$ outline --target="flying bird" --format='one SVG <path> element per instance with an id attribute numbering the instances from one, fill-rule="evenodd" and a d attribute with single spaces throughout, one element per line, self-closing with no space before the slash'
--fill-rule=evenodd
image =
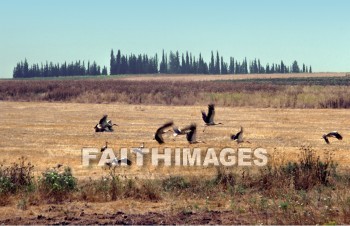
<path id="1" fill-rule="evenodd" d="M 112 121 L 107 119 L 108 115 L 103 115 L 103 116 L 99 121 L 99 123 L 93 128 L 95 128 L 95 132 L 112 132 L 113 130 L 113 126 L 119 126 L 116 124 L 112 123 Z"/>
<path id="2" fill-rule="evenodd" d="M 329 144 L 330 144 L 329 139 L 327 138 L 333 137 L 339 139 L 337 140 L 341 140 L 344 138 L 336 131 L 332 131 L 332 132 L 325 134 L 322 136 L 326 143 Z"/>
<path id="3" fill-rule="evenodd" d="M 231 139 L 237 141 L 237 143 L 241 143 L 244 142 L 251 143 L 248 141 L 244 141 L 243 138 L 243 128 L 242 125 L 240 131 L 236 134 L 231 135 Z"/>
<path id="4" fill-rule="evenodd" d="M 222 124 L 223 123 L 216 123 L 214 122 L 215 110 L 215 105 L 213 104 L 209 104 L 208 107 L 208 112 L 206 115 L 205 111 L 202 110 L 202 118 L 205 123 L 205 126 L 210 126 Z M 204 131 L 206 127 L 203 129 L 203 133 Z"/>
<path id="5" fill-rule="evenodd" d="M 206 143 L 202 141 L 196 139 L 196 131 L 197 127 L 195 123 L 192 123 L 191 125 L 184 129 L 182 130 L 185 131 L 186 131 L 186 137 L 187 141 L 191 144 L 200 143 Z"/>
<path id="6" fill-rule="evenodd" d="M 108 142 L 106 140 L 105 146 L 102 147 L 100 151 L 102 152 L 106 150 L 108 147 Z"/>
<path id="7" fill-rule="evenodd" d="M 164 133 L 169 132 L 164 130 L 167 128 L 173 126 L 173 121 L 171 121 L 166 123 L 165 124 L 158 128 L 155 134 L 154 140 L 155 139 L 159 144 L 163 144 L 164 142 L 164 140 L 162 136 Z"/>

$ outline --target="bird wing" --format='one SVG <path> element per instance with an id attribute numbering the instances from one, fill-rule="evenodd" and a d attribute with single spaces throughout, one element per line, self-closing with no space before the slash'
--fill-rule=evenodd
<path id="1" fill-rule="evenodd" d="M 173 122 L 172 121 L 165 123 L 165 124 L 158 128 L 155 134 L 155 138 L 158 142 L 160 144 L 164 143 L 164 141 L 162 137 L 163 132 L 164 134 L 164 129 L 169 127 L 173 126 Z"/>
<path id="2" fill-rule="evenodd" d="M 239 136 L 240 132 L 239 132 L 236 134 L 231 135 L 231 139 L 233 140 L 237 140 Z"/>
<path id="3" fill-rule="evenodd" d="M 212 123 L 214 122 L 215 110 L 214 106 L 215 105 L 211 104 L 209 105 L 208 106 L 208 111 L 207 120 L 208 122 L 206 123 Z"/>
<path id="4" fill-rule="evenodd" d="M 107 119 L 108 115 L 105 115 L 100 119 L 99 124 L 103 126 L 106 124 L 107 124 Z"/>
<path id="5" fill-rule="evenodd" d="M 173 126 L 174 122 L 173 124 L 173 121 L 170 121 L 166 123 L 159 128 L 158 128 L 157 132 L 158 130 L 161 131 L 162 131 L 167 128 Z"/>
<path id="6" fill-rule="evenodd" d="M 243 133 L 242 128 L 238 133 L 231 136 L 232 141 L 233 140 L 236 140 L 240 142 L 243 140 Z"/>
<path id="7" fill-rule="evenodd" d="M 162 135 L 162 131 L 157 130 L 157 132 L 155 134 L 155 139 L 159 144 L 163 144 L 164 142 Z"/>
<path id="8" fill-rule="evenodd" d="M 325 134 L 322 136 L 327 144 L 329 144 L 330 143 L 328 139 L 327 134 Z"/>
<path id="9" fill-rule="evenodd" d="M 338 139 L 338 140 L 342 140 L 343 137 L 336 131 L 332 131 L 334 132 L 330 132 L 329 135 L 334 137 Z"/>
<path id="10" fill-rule="evenodd" d="M 202 115 L 202 118 L 205 123 L 207 123 L 207 116 L 205 112 L 206 111 L 201 111 Z"/>
<path id="11" fill-rule="evenodd" d="M 195 141 L 196 141 L 196 125 L 192 124 L 189 129 L 190 129 L 189 132 L 186 133 L 186 138 L 189 143 L 191 143 Z"/>

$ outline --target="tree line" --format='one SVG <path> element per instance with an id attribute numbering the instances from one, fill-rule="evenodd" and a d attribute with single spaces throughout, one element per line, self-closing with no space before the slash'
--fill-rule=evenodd
<path id="1" fill-rule="evenodd" d="M 102 69 L 94 60 L 91 64 L 89 60 L 86 66 L 84 61 L 80 61 L 72 62 L 67 64 L 66 62 L 59 64 L 60 63 L 55 64 L 51 62 L 50 63 L 46 62 L 45 64 L 41 63 L 42 64 L 34 64 L 30 66 L 29 65 L 26 58 L 25 60 L 18 63 L 14 69 L 13 74 L 13 78 L 23 78 L 42 77 L 75 76 L 88 76 L 103 75 L 107 75 L 108 71 L 105 65 Z"/>
<path id="2" fill-rule="evenodd" d="M 198 59 L 198 60 L 190 53 L 181 54 L 181 65 L 180 62 L 180 56 L 177 50 L 176 53 L 170 52 L 169 59 L 163 50 L 162 59 L 160 65 L 159 73 L 167 73 L 174 74 L 172 73 L 195 74 L 242 74 L 255 73 L 259 74 L 268 73 L 312 73 L 312 68 L 307 66 L 304 63 L 301 69 L 296 61 L 294 61 L 291 66 L 286 66 L 282 60 L 279 64 L 273 64 L 264 66 L 260 63 L 260 59 L 255 59 L 248 64 L 247 60 L 245 57 L 241 63 L 233 58 L 235 57 L 230 57 L 229 63 L 225 62 L 222 56 L 220 57 L 218 50 L 214 56 L 214 51 L 211 51 L 211 58 L 209 63 L 205 62 L 200 53 Z"/>
<path id="3" fill-rule="evenodd" d="M 261 74 L 284 73 L 312 73 L 312 67 L 304 64 L 300 67 L 297 61 L 293 61 L 291 65 L 287 65 L 281 60 L 282 62 L 263 65 L 260 63 L 260 59 L 255 59 L 248 62 L 245 57 L 241 62 L 231 56 L 228 62 L 224 61 L 223 57 L 219 55 L 217 50 L 215 54 L 211 50 L 211 57 L 209 62 L 205 61 L 200 53 L 197 59 L 192 53 L 187 52 L 180 55 L 178 51 L 174 52 L 170 51 L 169 56 L 163 49 L 160 63 L 156 53 L 152 58 L 146 54 L 130 55 L 122 54 L 119 49 L 115 55 L 112 48 L 110 55 L 110 66 L 109 75 L 128 74 L 154 74 L 158 73 L 167 74 Z M 84 61 L 79 61 L 68 63 L 64 62 L 63 64 L 48 62 L 29 66 L 26 59 L 18 63 L 14 69 L 13 74 L 14 78 L 46 77 L 65 76 L 82 76 L 107 75 L 108 73 L 106 65 L 102 68 L 94 61 L 92 64 L 89 60 L 86 66 Z"/>
<path id="4" fill-rule="evenodd" d="M 247 60 L 245 57 L 241 63 L 232 57 L 230 57 L 229 63 L 225 62 L 222 56 L 220 57 L 218 50 L 214 56 L 214 51 L 211 51 L 211 59 L 209 63 L 205 62 L 201 54 L 197 58 L 187 51 L 180 56 L 178 51 L 174 52 L 170 51 L 169 56 L 163 50 L 158 70 L 158 56 L 156 53 L 154 57 L 150 57 L 141 54 L 137 56 L 133 54 L 129 56 L 121 54 L 120 49 L 115 56 L 112 48 L 111 52 L 110 65 L 110 75 L 125 74 L 142 74 L 153 73 L 176 74 L 242 74 L 255 73 L 259 74 L 282 73 L 312 73 L 312 68 L 304 64 L 300 68 L 296 59 L 289 67 L 282 61 L 278 64 L 267 64 L 264 66 L 260 63 L 260 59 L 255 59 L 248 64 Z"/>

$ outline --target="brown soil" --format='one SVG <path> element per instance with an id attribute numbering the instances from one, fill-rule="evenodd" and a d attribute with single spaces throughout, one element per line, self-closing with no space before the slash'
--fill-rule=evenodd
<path id="1" fill-rule="evenodd" d="M 44 225 L 51 224 L 58 224 L 62 225 L 69 224 L 79 224 L 83 225 L 92 224 L 131 224 L 135 225 L 170 224 L 250 224 L 254 218 L 254 217 L 251 213 L 250 216 L 240 216 L 231 211 L 213 211 L 191 212 L 193 211 L 172 213 L 168 212 L 149 212 L 142 214 L 128 214 L 121 211 L 118 211 L 114 213 L 107 213 L 103 214 L 99 213 L 89 214 L 84 214 L 84 209 L 72 216 L 68 216 L 52 217 L 40 214 L 32 217 L 17 217 L 0 221 L 1 224 L 40 224 Z"/>

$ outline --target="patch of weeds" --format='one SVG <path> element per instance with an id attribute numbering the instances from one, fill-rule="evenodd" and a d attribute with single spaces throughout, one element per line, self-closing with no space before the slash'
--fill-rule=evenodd
<path id="1" fill-rule="evenodd" d="M 184 177 L 178 176 L 172 176 L 162 181 L 162 186 L 165 191 L 172 191 L 185 189 L 189 187 L 190 183 L 183 178 Z"/>
<path id="2" fill-rule="evenodd" d="M 279 207 L 285 212 L 286 212 L 290 205 L 289 206 L 289 202 L 285 201 L 286 202 L 280 202 Z"/>
<path id="3" fill-rule="evenodd" d="M 142 193 L 142 197 L 147 200 L 153 201 L 157 201 L 161 200 L 162 197 L 161 196 L 160 186 L 158 185 L 157 181 L 153 180 L 145 180 L 142 185 L 142 190 L 141 188 Z"/>
<path id="4" fill-rule="evenodd" d="M 47 198 L 53 199 L 55 201 L 61 201 L 68 196 L 70 192 L 76 190 L 77 186 L 77 180 L 72 174 L 71 168 L 67 167 L 66 167 L 63 172 L 59 172 L 58 169 L 49 169 L 42 173 L 42 177 L 40 177 L 38 181 L 39 185 L 39 187 L 43 195 Z"/>

